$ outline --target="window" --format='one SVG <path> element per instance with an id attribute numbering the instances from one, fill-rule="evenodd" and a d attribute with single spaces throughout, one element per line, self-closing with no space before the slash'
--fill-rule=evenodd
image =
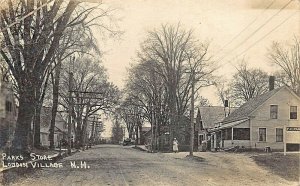
<path id="1" fill-rule="evenodd" d="M 264 142 L 266 141 L 266 128 L 259 128 L 259 141 Z"/>
<path id="2" fill-rule="evenodd" d="M 233 140 L 250 140 L 250 128 L 234 128 L 233 131 Z"/>
<path id="3" fill-rule="evenodd" d="M 232 128 L 227 128 L 222 131 L 223 132 L 222 136 L 222 140 L 231 140 L 232 136 Z"/>
<path id="4" fill-rule="evenodd" d="M 283 129 L 281 128 L 276 128 L 276 142 L 283 142 Z"/>
<path id="5" fill-rule="evenodd" d="M 6 111 L 8 112 L 12 112 L 12 102 L 8 101 L 6 101 Z"/>
<path id="6" fill-rule="evenodd" d="M 290 106 L 290 119 L 297 119 L 297 106 Z"/>
<path id="7" fill-rule="evenodd" d="M 277 119 L 278 117 L 278 105 L 270 105 L 270 118 L 273 119 Z"/>

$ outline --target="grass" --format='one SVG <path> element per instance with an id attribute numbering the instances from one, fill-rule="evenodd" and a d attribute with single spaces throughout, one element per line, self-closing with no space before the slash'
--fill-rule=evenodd
<path id="1" fill-rule="evenodd" d="M 268 170 L 274 174 L 276 174 L 289 181 L 299 181 L 300 169 L 300 154 L 287 154 L 285 157 L 283 154 L 277 153 L 271 153 L 269 154 L 261 154 L 253 156 L 252 157 L 257 164 L 264 167 Z"/>

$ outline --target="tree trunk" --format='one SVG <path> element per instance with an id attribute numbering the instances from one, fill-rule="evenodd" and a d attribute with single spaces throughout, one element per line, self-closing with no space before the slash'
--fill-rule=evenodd
<path id="1" fill-rule="evenodd" d="M 139 134 L 137 133 L 139 133 L 139 129 L 137 125 L 136 127 L 136 138 L 135 145 L 138 145 L 139 138 Z"/>
<path id="2" fill-rule="evenodd" d="M 140 132 L 139 137 L 138 144 L 141 145 L 141 141 L 142 127 L 142 123 L 139 123 L 138 129 L 139 127 L 139 134 Z"/>
<path id="3" fill-rule="evenodd" d="M 43 100 L 44 96 L 42 92 L 41 93 L 42 82 L 41 84 L 42 80 L 40 78 L 36 77 L 35 78 L 35 84 L 33 85 L 35 89 L 34 88 L 35 92 L 35 108 L 33 121 L 34 131 L 34 139 L 33 143 L 34 147 L 39 148 L 40 148 L 41 144 L 40 135 L 40 119 L 41 109 L 43 104 Z"/>
<path id="4" fill-rule="evenodd" d="M 176 117 L 176 104 L 175 106 L 176 100 L 176 88 L 174 86 L 170 86 L 170 98 L 169 106 L 171 118 L 170 123 L 170 130 L 169 147 L 170 151 L 172 151 L 173 145 L 172 146 L 173 138 L 176 137 L 177 137 L 176 130 L 177 126 Z"/>
<path id="5" fill-rule="evenodd" d="M 129 133 L 129 138 L 132 139 L 132 130 L 130 130 Z"/>
<path id="6" fill-rule="evenodd" d="M 75 134 L 76 148 L 80 148 L 81 144 L 80 144 L 82 140 L 81 141 L 82 137 L 82 121 L 78 116 L 77 118 L 77 122 L 76 120 L 77 124 Z"/>
<path id="7" fill-rule="evenodd" d="M 86 115 L 84 119 L 83 124 L 81 135 L 81 145 L 84 149 L 85 148 L 86 142 L 87 131 L 88 125 L 88 116 Z M 89 106 L 87 106 L 87 111 L 89 108 Z"/>
<path id="8" fill-rule="evenodd" d="M 50 149 L 54 149 L 54 138 L 55 124 L 55 120 L 57 112 L 58 105 L 59 89 L 59 83 L 61 67 L 61 62 L 58 62 L 58 63 L 55 69 L 55 74 L 54 81 L 52 78 L 53 86 L 53 99 L 52 114 L 50 128 L 50 133 L 49 137 L 50 143 Z"/>
<path id="9" fill-rule="evenodd" d="M 32 89 L 29 87 L 23 87 L 28 90 L 24 92 L 26 93 L 20 94 L 19 105 L 18 116 L 17 121 L 16 128 L 13 141 L 12 144 L 12 153 L 17 155 L 24 154 L 28 153 L 28 144 L 29 138 L 33 137 L 28 135 L 31 129 L 31 124 L 33 119 L 34 113 L 34 104 L 31 104 L 34 102 L 34 98 L 32 97 L 33 93 Z"/>
<path id="10" fill-rule="evenodd" d="M 34 125 L 34 147 L 39 148 L 41 146 L 40 135 L 40 117 L 42 104 L 41 103 L 37 103 L 34 114 L 33 127 Z"/>

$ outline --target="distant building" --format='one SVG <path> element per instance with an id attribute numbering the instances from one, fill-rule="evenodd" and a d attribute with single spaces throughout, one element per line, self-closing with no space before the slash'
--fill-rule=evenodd
<path id="1" fill-rule="evenodd" d="M 12 85 L 11 83 L 0 80 L 0 148 L 2 148 L 10 144 L 13 138 L 14 133 L 16 125 L 17 117 L 17 108 L 13 92 Z"/>
<path id="2" fill-rule="evenodd" d="M 147 142 L 145 141 L 147 141 L 146 137 L 147 138 L 146 136 L 147 132 L 151 131 L 151 127 L 142 127 L 142 130 L 140 132 L 140 143 L 141 145 L 145 145 Z"/>
<path id="3" fill-rule="evenodd" d="M 237 108 L 233 108 L 218 106 L 199 106 L 197 110 L 196 120 L 195 131 L 197 141 L 195 143 L 199 145 L 199 150 L 201 150 L 202 144 L 205 140 L 206 141 L 207 149 L 209 150 L 211 149 L 210 138 L 211 140 L 209 130 L 215 128 L 218 123 L 224 120 L 226 116 L 233 112 Z"/>
<path id="4" fill-rule="evenodd" d="M 250 100 L 236 110 L 222 121 L 218 123 L 218 126 L 207 131 L 211 134 L 211 143 L 214 147 L 227 148 L 237 146 L 255 149 L 263 149 L 267 147 L 276 150 L 283 150 L 286 143 L 286 149 L 291 151 L 295 150 L 299 150 L 300 142 L 300 122 L 299 118 L 300 98 L 292 90 L 285 86 L 271 90 L 270 91 Z"/>
<path id="5" fill-rule="evenodd" d="M 151 145 L 151 141 L 153 144 L 153 149 L 155 149 L 155 139 L 157 139 L 157 149 L 160 151 L 168 151 L 171 149 L 170 140 L 170 130 L 169 125 L 162 125 L 157 132 L 157 136 L 156 138 L 155 131 L 156 133 L 155 126 L 153 126 L 153 134 L 152 133 L 151 127 L 144 132 L 145 145 L 150 149 Z M 176 132 L 174 132 L 173 137 L 177 139 L 179 146 L 178 144 L 179 151 L 188 151 L 189 149 L 190 129 L 190 121 L 189 117 L 185 116 L 183 116 L 179 119 L 177 127 L 176 128 Z M 151 140 L 152 134 L 153 136 L 153 141 Z"/>
<path id="6" fill-rule="evenodd" d="M 50 127 L 52 115 L 52 108 L 50 107 L 42 107 L 40 117 L 40 129 L 41 145 L 44 146 L 50 146 L 49 136 L 50 132 Z M 63 120 L 62 116 L 58 113 L 56 115 L 55 121 L 54 140 L 54 146 L 57 147 L 59 146 L 59 141 L 63 139 L 67 139 L 67 123 Z"/>

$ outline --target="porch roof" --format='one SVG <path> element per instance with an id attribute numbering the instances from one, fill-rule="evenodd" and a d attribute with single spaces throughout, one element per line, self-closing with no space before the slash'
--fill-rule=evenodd
<path id="1" fill-rule="evenodd" d="M 228 123 L 224 124 L 218 127 L 210 129 L 209 132 L 213 132 L 221 130 L 221 129 L 230 128 L 240 124 L 248 120 L 249 120 L 249 118 L 245 118 L 237 121 L 235 121 Z"/>

